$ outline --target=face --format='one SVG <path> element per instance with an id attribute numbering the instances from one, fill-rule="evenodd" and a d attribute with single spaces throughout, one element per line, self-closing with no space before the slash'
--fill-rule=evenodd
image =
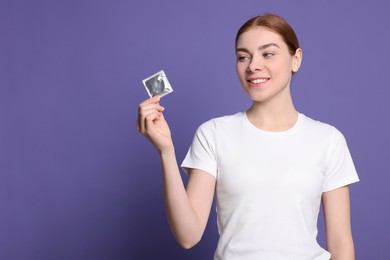
<path id="1" fill-rule="evenodd" d="M 294 55 L 290 55 L 287 45 L 283 40 L 280 35 L 264 27 L 255 27 L 245 32 L 239 36 L 236 49 L 237 59 L 236 67 L 239 79 L 244 89 L 254 102 L 263 102 L 278 98 L 290 97 L 290 85 L 292 73 L 298 71 L 301 61 L 301 51 L 299 48 Z"/>

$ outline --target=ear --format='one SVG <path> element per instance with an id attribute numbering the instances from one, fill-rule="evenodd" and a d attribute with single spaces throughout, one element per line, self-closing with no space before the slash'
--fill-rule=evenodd
<path id="1" fill-rule="evenodd" d="M 300 48 L 298 48 L 295 53 L 293 57 L 292 71 L 294 72 L 294 73 L 298 71 L 301 65 L 302 59 L 302 49 Z"/>

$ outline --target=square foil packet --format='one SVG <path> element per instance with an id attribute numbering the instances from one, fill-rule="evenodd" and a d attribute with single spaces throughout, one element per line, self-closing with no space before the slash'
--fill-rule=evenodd
<path id="1" fill-rule="evenodd" d="M 165 73 L 163 70 L 160 71 L 147 78 L 143 80 L 143 83 L 149 96 L 152 97 L 157 95 L 161 97 L 162 97 L 172 92 L 173 92 L 172 86 L 169 82 Z"/>

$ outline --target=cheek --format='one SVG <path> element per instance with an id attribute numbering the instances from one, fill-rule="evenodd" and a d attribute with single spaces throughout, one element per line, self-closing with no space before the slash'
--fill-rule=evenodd
<path id="1" fill-rule="evenodd" d="M 272 68 L 270 68 L 273 72 L 278 74 L 281 75 L 286 75 L 284 76 L 289 77 L 292 72 L 292 64 L 288 61 L 281 63 L 277 63 L 273 64 Z"/>

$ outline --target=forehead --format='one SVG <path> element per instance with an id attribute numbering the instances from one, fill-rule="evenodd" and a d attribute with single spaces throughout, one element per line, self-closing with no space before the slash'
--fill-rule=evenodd
<path id="1" fill-rule="evenodd" d="M 262 45 L 271 43 L 275 43 L 281 47 L 282 48 L 287 48 L 287 46 L 284 42 L 281 36 L 277 33 L 265 27 L 259 26 L 258 27 L 254 27 L 245 32 L 240 35 L 237 41 L 237 48 L 244 47 L 246 48 L 251 47 L 257 48 L 257 47 Z"/>

